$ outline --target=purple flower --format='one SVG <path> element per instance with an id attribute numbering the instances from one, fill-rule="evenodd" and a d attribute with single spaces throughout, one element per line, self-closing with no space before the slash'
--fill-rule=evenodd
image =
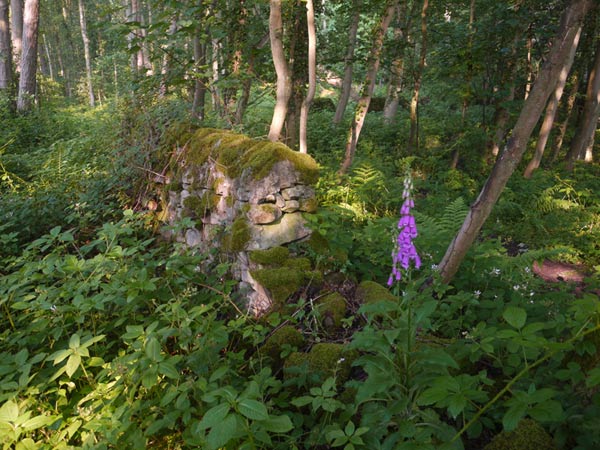
<path id="1" fill-rule="evenodd" d="M 414 216 L 411 214 L 411 210 L 414 206 L 414 202 L 411 196 L 413 186 L 410 172 L 408 169 L 404 181 L 404 188 L 402 196 L 404 200 L 400 212 L 400 218 L 398 222 L 398 233 L 392 254 L 392 271 L 387 283 L 389 287 L 396 281 L 401 280 L 401 269 L 408 270 L 412 261 L 416 269 L 420 269 L 421 261 L 413 242 L 413 239 L 417 237 L 418 233 Z"/>

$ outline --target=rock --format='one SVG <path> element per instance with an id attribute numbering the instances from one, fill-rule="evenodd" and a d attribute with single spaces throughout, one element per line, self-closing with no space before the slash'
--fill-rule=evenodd
<path id="1" fill-rule="evenodd" d="M 260 225 L 252 227 L 252 238 L 247 247 L 248 250 L 260 250 L 283 245 L 303 239 L 310 235 L 311 231 L 306 225 L 306 221 L 302 217 L 300 213 L 293 213 L 289 214 L 284 214 L 278 222 L 266 225 Z"/>
<path id="2" fill-rule="evenodd" d="M 276 221 L 281 218 L 283 214 L 282 210 L 275 205 L 269 203 L 265 203 L 267 204 L 252 205 L 246 215 L 251 222 L 258 225 L 265 224 L 270 224 Z"/>
<path id="3" fill-rule="evenodd" d="M 290 213 L 298 211 L 300 208 L 300 203 L 296 200 L 287 200 L 285 203 L 284 208 L 283 206 L 282 211 L 286 213 Z"/>

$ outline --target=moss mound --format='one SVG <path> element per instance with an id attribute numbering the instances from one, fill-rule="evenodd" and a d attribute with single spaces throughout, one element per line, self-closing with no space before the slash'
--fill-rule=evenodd
<path id="1" fill-rule="evenodd" d="M 388 289 L 381 285 L 375 282 L 371 281 L 364 281 L 359 284 L 356 293 L 356 299 L 362 304 L 369 304 L 384 300 L 393 301 L 397 301 L 397 299 L 394 295 L 390 293 Z"/>
<path id="2" fill-rule="evenodd" d="M 223 240 L 223 245 L 227 252 L 242 252 L 251 237 L 251 232 L 247 223 L 244 217 L 240 217 L 234 221 L 231 227 L 230 233 L 225 236 Z"/>
<path id="3" fill-rule="evenodd" d="M 317 181 L 319 168 L 313 158 L 308 155 L 293 151 L 282 143 L 276 143 L 251 139 L 245 136 L 227 131 L 207 128 L 196 130 L 188 139 L 186 157 L 188 161 L 199 165 L 203 164 L 210 158 L 216 161 L 222 171 L 232 178 L 239 177 L 245 170 L 249 171 L 253 179 L 259 180 L 267 176 L 275 164 L 282 161 L 290 161 L 298 172 L 302 181 L 308 184 L 313 184 Z"/>
<path id="4" fill-rule="evenodd" d="M 269 266 L 283 265 L 289 258 L 290 253 L 288 248 L 279 246 L 264 250 L 254 250 L 249 253 L 249 257 L 252 262 L 262 265 Z"/>
<path id="5" fill-rule="evenodd" d="M 346 311 L 346 302 L 343 296 L 337 292 L 333 292 L 318 299 L 316 303 L 320 318 L 321 325 L 325 328 L 326 331 L 334 331 L 342 327 L 342 319 L 344 319 Z"/>
<path id="6" fill-rule="evenodd" d="M 515 430 L 508 432 L 504 431 L 497 435 L 489 444 L 484 447 L 484 450 L 555 450 L 556 448 L 551 437 L 540 424 L 533 420 L 529 419 L 522 419 Z"/>
<path id="7" fill-rule="evenodd" d="M 286 345 L 297 349 L 303 346 L 305 341 L 302 333 L 292 326 L 286 325 L 276 330 L 265 342 L 261 350 L 261 354 L 269 357 L 274 361 L 276 365 L 280 366 L 282 362 L 281 357 L 281 353 Z"/>
<path id="8" fill-rule="evenodd" d="M 304 277 L 299 271 L 286 267 L 278 268 L 259 269 L 251 272 L 252 277 L 268 290 L 269 290 L 275 302 L 281 304 L 291 295 L 301 287 Z"/>

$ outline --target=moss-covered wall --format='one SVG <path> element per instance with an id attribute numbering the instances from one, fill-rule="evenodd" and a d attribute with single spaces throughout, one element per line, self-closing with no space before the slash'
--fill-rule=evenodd
<path id="1" fill-rule="evenodd" d="M 282 295 L 277 288 L 263 286 L 253 275 L 260 274 L 260 279 L 270 279 L 264 271 L 270 271 L 248 257 L 248 251 L 270 249 L 308 237 L 311 231 L 306 227 L 303 214 L 315 212 L 317 207 L 313 185 L 318 179 L 318 165 L 310 156 L 293 151 L 281 143 L 253 139 L 227 131 L 212 129 L 199 129 L 180 139 L 170 139 L 170 142 L 187 142 L 183 147 L 177 147 L 173 153 L 171 181 L 168 186 L 167 212 L 164 216 L 172 226 L 189 217 L 194 225 L 173 235 L 177 240 L 206 253 L 216 248 L 230 255 L 234 261 L 234 273 L 248 291 L 248 307 L 256 313 L 270 307 L 274 298 Z"/>

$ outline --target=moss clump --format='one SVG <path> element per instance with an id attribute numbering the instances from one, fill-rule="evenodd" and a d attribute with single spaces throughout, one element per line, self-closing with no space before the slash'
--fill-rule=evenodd
<path id="1" fill-rule="evenodd" d="M 285 247 L 278 246 L 270 249 L 264 250 L 257 250 L 249 252 L 249 257 L 252 262 L 266 266 L 280 266 L 284 264 L 289 258 L 289 249 Z"/>
<path id="2" fill-rule="evenodd" d="M 361 304 L 369 304 L 384 300 L 387 301 L 397 301 L 397 299 L 394 295 L 390 293 L 388 289 L 381 285 L 375 282 L 371 281 L 363 281 L 358 285 L 355 297 Z"/>
<path id="3" fill-rule="evenodd" d="M 229 235 L 228 233 L 223 240 L 223 246 L 227 252 L 242 252 L 251 238 L 251 231 L 244 217 L 242 216 L 235 220 L 232 224 Z"/>
<path id="4" fill-rule="evenodd" d="M 292 326 L 286 325 L 276 330 L 265 342 L 261 350 L 261 354 L 268 356 L 274 361 L 277 366 L 281 365 L 282 361 L 280 356 L 284 346 L 289 345 L 290 347 L 298 349 L 304 345 L 304 338 L 301 332 Z"/>
<path id="5" fill-rule="evenodd" d="M 308 363 L 311 371 L 319 373 L 325 378 L 336 376 L 338 383 L 340 384 L 346 381 L 350 374 L 352 362 L 359 356 L 357 350 L 348 350 L 343 344 L 329 343 L 320 343 L 313 346 L 308 354 Z"/>
<path id="6" fill-rule="evenodd" d="M 205 217 L 212 208 L 216 207 L 216 206 L 220 200 L 220 196 L 217 195 L 210 191 L 205 191 L 201 196 L 191 195 L 185 198 L 183 202 L 184 207 L 191 212 L 194 217 Z"/>
<path id="7" fill-rule="evenodd" d="M 284 378 L 289 379 L 294 378 L 298 373 L 298 369 L 294 370 L 293 368 L 299 368 L 304 367 L 309 370 L 308 354 L 300 352 L 293 352 L 285 359 L 283 367 L 284 371 Z"/>
<path id="8" fill-rule="evenodd" d="M 529 419 L 522 419 L 515 430 L 508 432 L 504 431 L 497 435 L 489 444 L 484 447 L 484 450 L 555 450 L 556 448 L 551 437 L 540 424 L 533 420 Z"/>
<path id="9" fill-rule="evenodd" d="M 284 262 L 284 266 L 297 271 L 304 273 L 311 271 L 311 264 L 309 258 L 291 258 Z"/>
<path id="10" fill-rule="evenodd" d="M 280 268 L 271 268 L 255 270 L 251 272 L 252 277 L 264 287 L 270 291 L 274 301 L 280 305 L 291 295 L 301 287 L 303 279 L 303 275 L 298 271 L 286 267 Z"/>
<path id="11" fill-rule="evenodd" d="M 333 331 L 342 327 L 342 319 L 344 319 L 346 311 L 346 302 L 343 296 L 337 292 L 334 292 L 317 299 L 317 310 L 319 313 L 321 325 L 325 328 L 326 331 Z"/>
<path id="12" fill-rule="evenodd" d="M 329 254 L 330 250 L 329 242 L 327 240 L 322 234 L 317 231 L 313 231 L 310 236 L 308 240 L 306 241 L 309 247 L 316 253 L 322 255 Z"/>

